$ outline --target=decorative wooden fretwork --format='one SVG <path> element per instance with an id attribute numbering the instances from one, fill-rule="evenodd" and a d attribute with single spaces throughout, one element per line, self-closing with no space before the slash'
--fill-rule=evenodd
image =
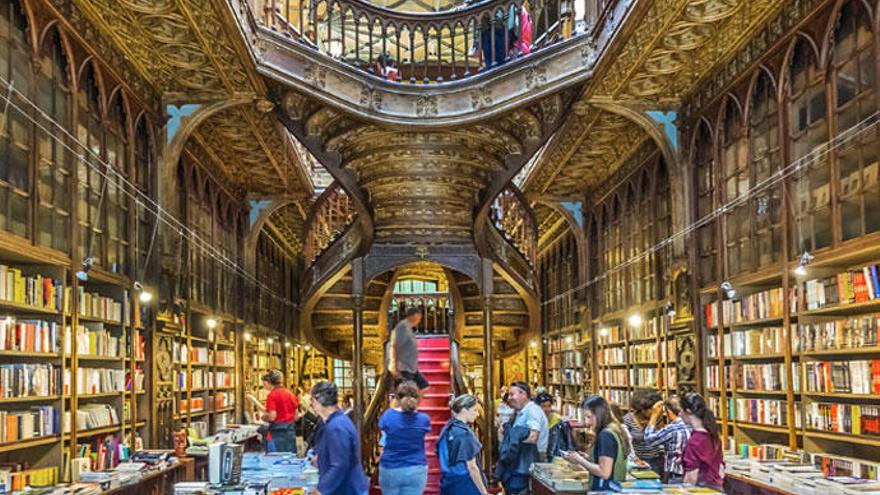
<path id="1" fill-rule="evenodd" d="M 348 226 L 352 224 L 355 218 L 355 213 L 349 196 L 339 184 L 334 183 L 319 199 L 314 206 L 311 220 L 306 235 L 305 250 L 304 254 L 307 265 L 311 265 L 332 243 L 344 233 Z"/>
<path id="2" fill-rule="evenodd" d="M 491 208 L 491 220 L 493 225 L 530 264 L 534 263 L 536 253 L 537 237 L 537 224 L 534 214 L 520 192 L 511 185 L 497 196 Z"/>

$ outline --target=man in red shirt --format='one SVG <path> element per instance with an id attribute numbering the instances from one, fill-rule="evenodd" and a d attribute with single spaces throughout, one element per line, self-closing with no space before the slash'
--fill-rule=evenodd
<path id="1" fill-rule="evenodd" d="M 295 426 L 296 415 L 298 404 L 296 396 L 282 385 L 283 376 L 281 372 L 273 369 L 266 373 L 263 378 L 266 388 L 269 392 L 264 406 L 253 396 L 249 397 L 256 408 L 262 412 L 259 418 L 269 423 L 269 431 L 275 452 L 289 452 L 296 453 Z"/>

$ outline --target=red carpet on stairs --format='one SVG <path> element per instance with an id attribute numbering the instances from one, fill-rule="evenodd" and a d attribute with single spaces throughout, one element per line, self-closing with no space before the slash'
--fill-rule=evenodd
<path id="1" fill-rule="evenodd" d="M 419 411 L 429 415 L 431 419 L 431 430 L 425 441 L 425 447 L 428 464 L 428 480 L 424 493 L 426 495 L 436 495 L 440 493 L 440 482 L 441 474 L 439 462 L 435 453 L 435 446 L 440 431 L 450 417 L 449 403 L 451 391 L 450 358 L 450 347 L 448 336 L 418 337 L 419 359 L 419 369 L 431 385 L 423 393 Z M 370 491 L 370 495 L 377 495 L 381 494 L 376 477 Z"/>
<path id="2" fill-rule="evenodd" d="M 450 346 L 448 336 L 441 337 L 423 337 L 418 339 L 420 372 L 424 375 L 430 384 L 429 388 L 423 392 L 419 410 L 431 416 L 432 431 L 426 438 L 425 445 L 428 463 L 428 480 L 424 494 L 431 495 L 440 494 L 440 465 L 435 453 L 435 446 L 440 430 L 450 417 L 449 403 L 451 391 L 450 360 Z"/>

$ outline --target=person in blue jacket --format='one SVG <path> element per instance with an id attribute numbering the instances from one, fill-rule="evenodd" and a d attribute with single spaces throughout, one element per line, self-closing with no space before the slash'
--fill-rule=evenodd
<path id="1" fill-rule="evenodd" d="M 361 446 L 358 433 L 350 418 L 338 408 L 338 391 L 336 385 L 330 382 L 322 381 L 313 386 L 311 393 L 311 404 L 316 413 L 323 419 L 324 424 L 316 434 L 313 463 L 317 465 L 319 476 L 317 491 L 312 491 L 309 495 L 365 495 L 369 488 L 369 481 L 365 474 L 360 461 Z"/>
<path id="2" fill-rule="evenodd" d="M 442 475 L 440 486 L 442 495 L 488 495 L 487 482 L 480 466 L 480 457 L 482 446 L 469 426 L 479 417 L 479 407 L 477 399 L 471 395 L 466 394 L 457 397 L 452 401 L 450 407 L 454 416 L 444 426 L 441 431 L 436 446 L 436 452 L 440 463 Z"/>

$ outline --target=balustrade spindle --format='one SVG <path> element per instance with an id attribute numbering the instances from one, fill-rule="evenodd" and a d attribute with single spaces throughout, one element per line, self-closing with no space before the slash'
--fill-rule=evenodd
<path id="1" fill-rule="evenodd" d="M 437 77 L 434 79 L 439 82 L 443 82 L 442 70 L 443 66 L 442 53 L 442 35 L 443 29 L 442 25 L 438 28 L 437 35 Z"/>
<path id="2" fill-rule="evenodd" d="M 450 75 L 451 80 L 455 80 L 457 77 L 456 73 L 455 44 L 456 34 L 457 28 L 457 24 L 453 24 L 453 26 L 450 32 L 451 38 L 451 77 Z"/>
<path id="3" fill-rule="evenodd" d="M 400 49 L 401 41 L 401 33 L 399 25 L 395 25 L 396 62 L 398 66 L 398 69 L 396 73 L 396 81 L 399 82 L 401 81 L 402 77 L 401 73 L 403 68 L 403 61 L 401 58 L 401 53 Z"/>
<path id="4" fill-rule="evenodd" d="M 310 14 L 310 24 L 309 29 L 310 33 L 310 38 L 315 45 L 319 44 L 318 43 L 317 22 L 317 2 L 314 0 L 309 0 Z"/>
<path id="5" fill-rule="evenodd" d="M 466 77 L 471 74 L 469 70 L 470 64 L 470 53 L 469 41 L 472 40 L 472 32 L 470 28 L 471 23 L 468 21 L 465 25 L 463 30 L 465 51 L 464 64 L 465 68 L 463 76 Z"/>
<path id="6" fill-rule="evenodd" d="M 304 33 L 303 25 L 304 17 L 304 0 L 298 0 L 297 2 L 298 16 L 298 20 L 299 34 L 301 37 Z M 289 16 L 290 9 L 289 11 L 289 0 L 288 1 L 288 7 L 286 12 Z"/>
<path id="7" fill-rule="evenodd" d="M 410 27 L 409 36 L 410 34 L 410 83 L 414 84 L 416 82 L 415 55 L 415 47 L 414 43 L 415 29 L 412 27 Z"/>
<path id="8" fill-rule="evenodd" d="M 369 33 L 368 40 L 369 46 L 368 71 L 374 73 L 376 65 L 376 59 L 373 52 L 374 43 L 373 42 L 373 36 L 374 26 L 373 22 L 368 17 Z"/>
<path id="9" fill-rule="evenodd" d="M 325 50 L 333 56 L 333 49 L 332 22 L 333 12 L 330 1 L 328 0 L 326 10 L 326 16 L 327 32 L 325 44 Z"/>
<path id="10" fill-rule="evenodd" d="M 359 41 L 360 27 L 360 17 L 357 12 L 353 11 L 353 15 L 355 20 L 355 51 L 356 67 L 360 68 L 360 45 Z"/>

